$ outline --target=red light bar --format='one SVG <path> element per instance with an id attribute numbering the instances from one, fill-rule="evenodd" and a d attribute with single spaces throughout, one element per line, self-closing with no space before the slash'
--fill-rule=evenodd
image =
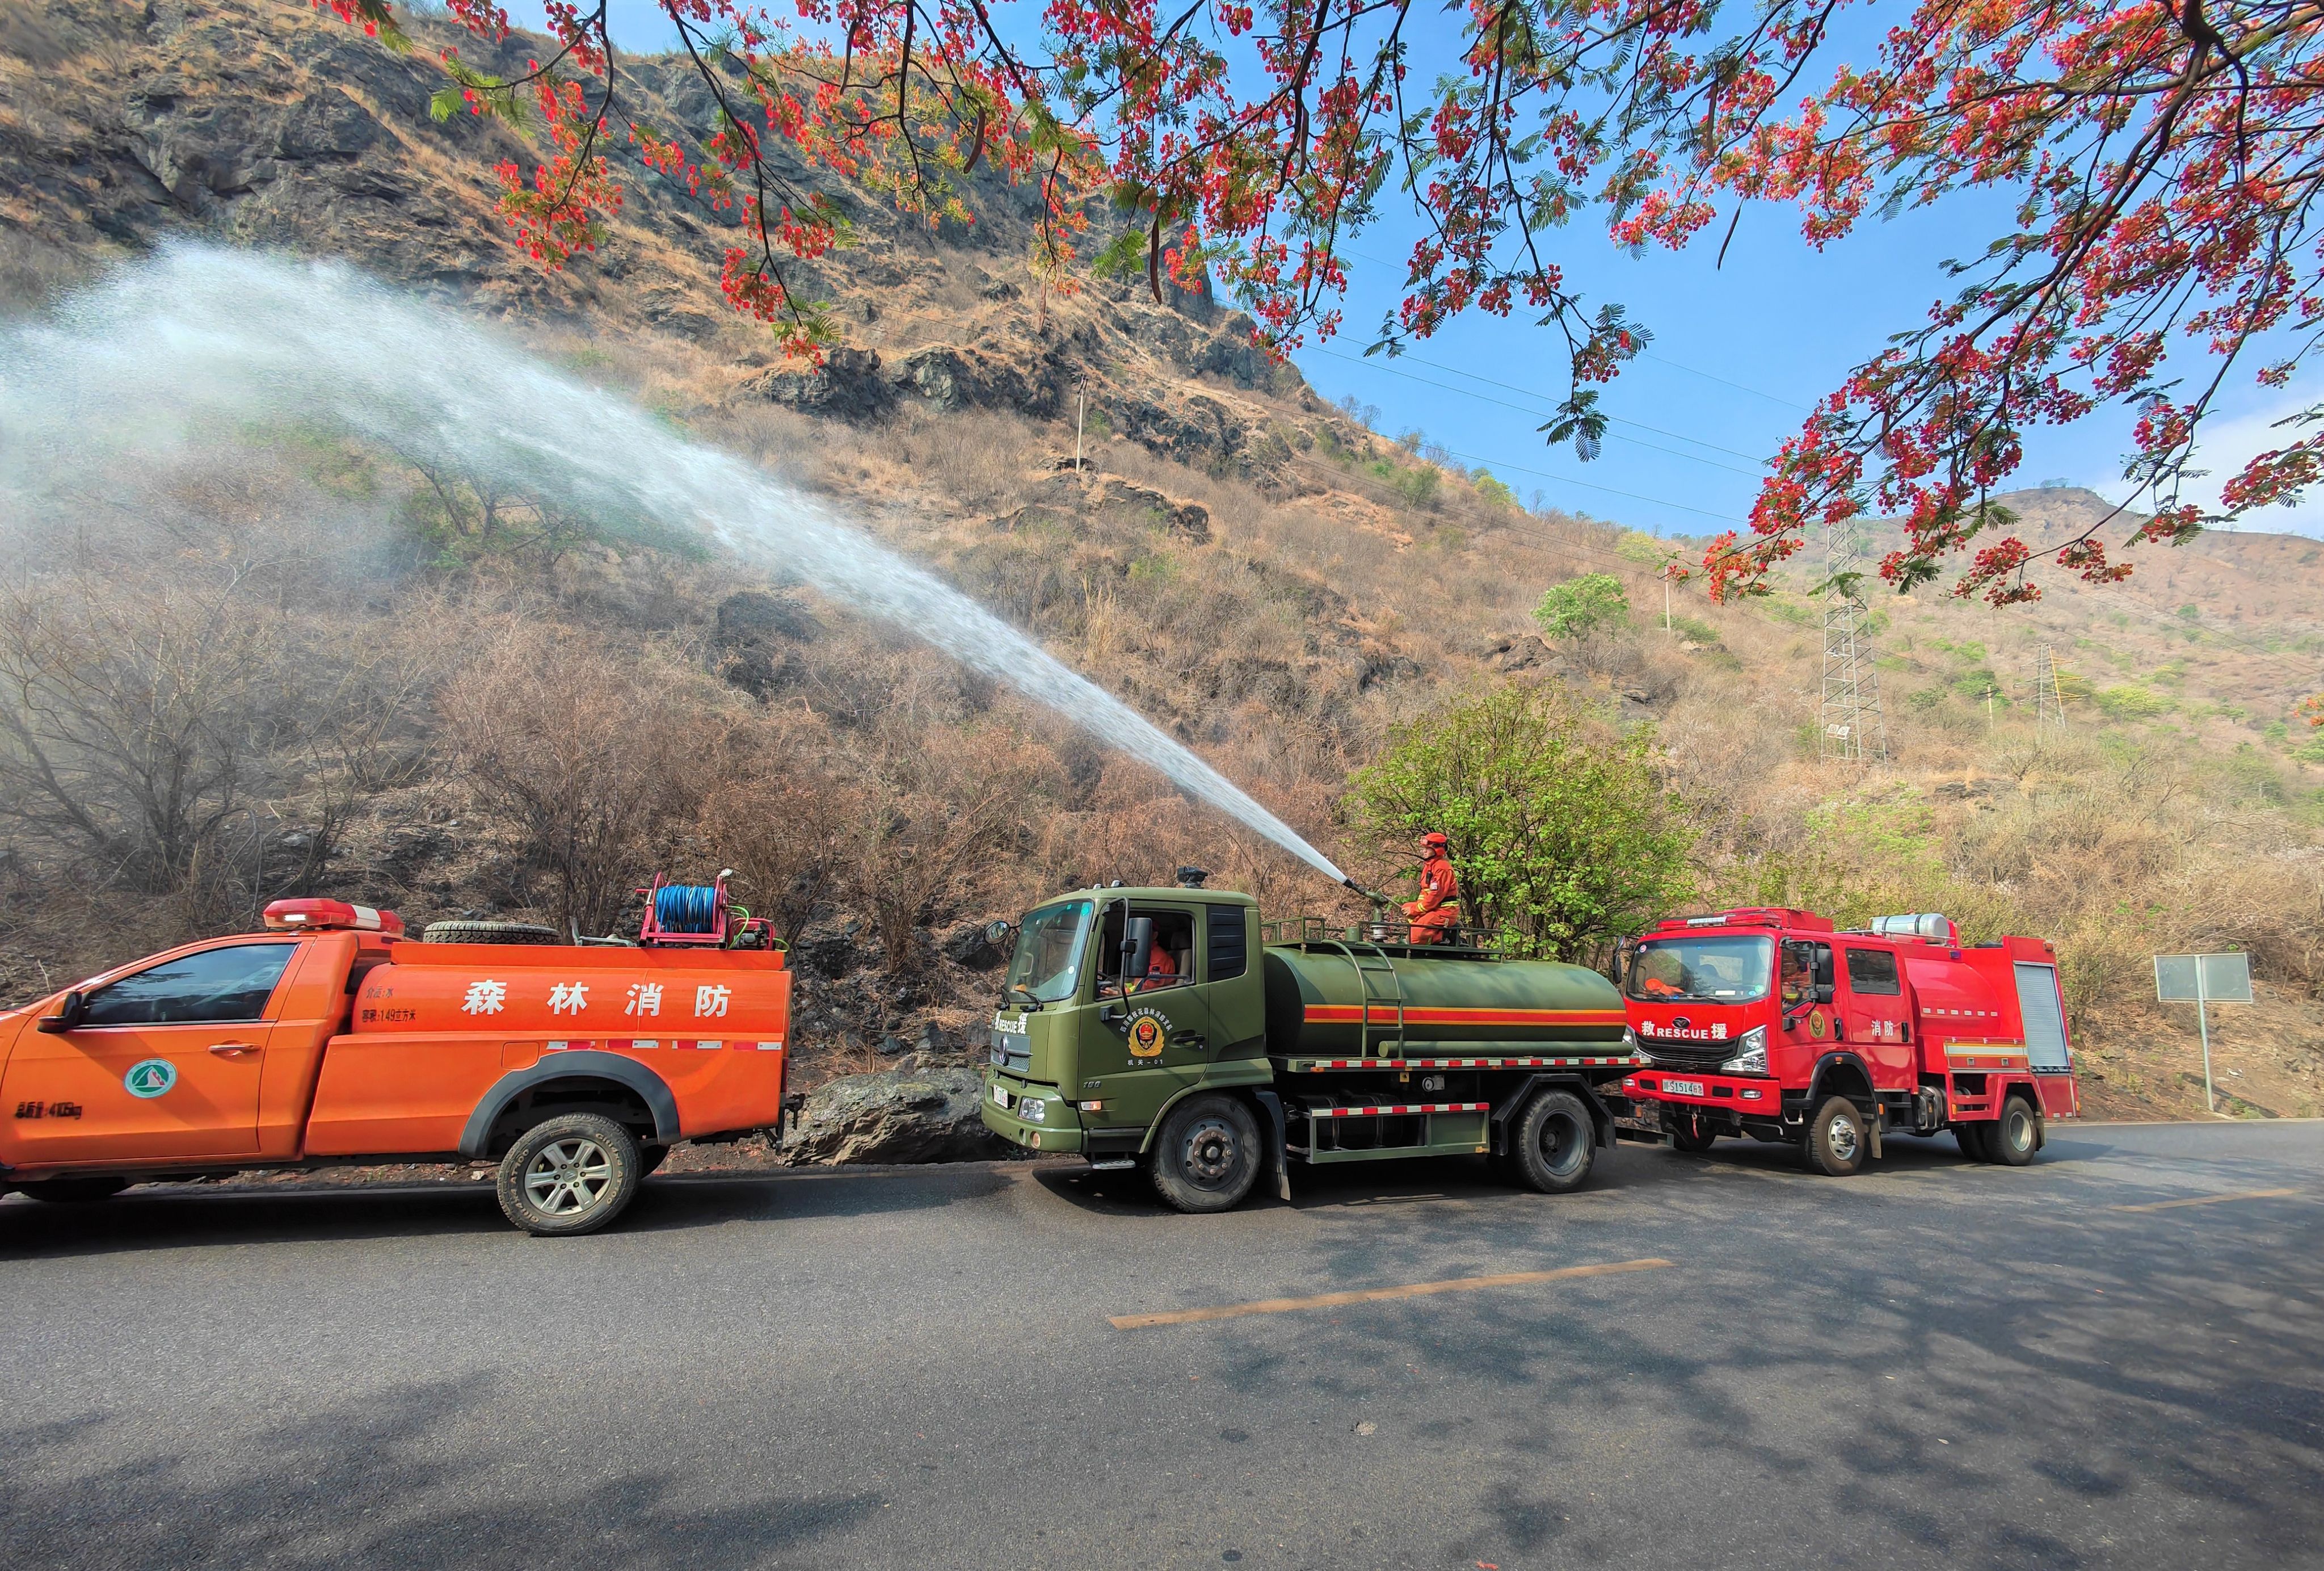
<path id="1" fill-rule="evenodd" d="M 402 920 L 396 913 L 336 900 L 314 898 L 280 900 L 271 903 L 264 909 L 263 919 L 266 929 L 280 931 L 346 929 L 380 932 L 392 937 L 401 937 L 405 929 Z"/>

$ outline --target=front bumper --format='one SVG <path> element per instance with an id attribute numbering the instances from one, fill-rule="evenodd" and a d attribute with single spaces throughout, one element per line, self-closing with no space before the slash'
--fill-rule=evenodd
<path id="1" fill-rule="evenodd" d="M 995 1068 L 987 1068 L 980 1101 L 980 1117 L 986 1127 L 1015 1145 L 1040 1153 L 1079 1152 L 1084 1149 L 1077 1109 L 1055 1087 L 1031 1083 Z M 1035 1120 L 1023 1117 L 1022 1107 L 1028 1096 L 1041 1104 L 1042 1118 Z M 995 1095 L 997 1090 L 1006 1097 L 1006 1106 Z"/>
<path id="2" fill-rule="evenodd" d="M 1683 1106 L 1713 1108 L 1757 1117 L 1780 1118 L 1784 1109 L 1781 1086 L 1771 1077 L 1724 1076 L 1702 1072 L 1655 1068 L 1637 1071 L 1622 1080 L 1623 1093 L 1645 1103 L 1661 1102 Z M 1702 1090 L 1670 1091 L 1666 1083 L 1675 1080 Z"/>

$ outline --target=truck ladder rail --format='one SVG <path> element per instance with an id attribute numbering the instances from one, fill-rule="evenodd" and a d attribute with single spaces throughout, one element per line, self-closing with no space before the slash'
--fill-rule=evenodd
<path id="1" fill-rule="evenodd" d="M 1357 973 L 1361 998 L 1361 1020 L 1359 1030 L 1360 1056 L 1373 1057 L 1372 1032 L 1373 1005 L 1392 1003 L 1396 1009 L 1395 1051 L 1389 1054 L 1384 1043 L 1379 1057 L 1402 1056 L 1405 1046 L 1406 994 L 1392 957 L 1379 946 L 1326 939 L 1322 947 L 1336 950 L 1348 959 Z M 1373 983 L 1384 975 L 1393 989 L 1392 993 L 1378 991 Z M 1378 964 L 1366 965 L 1367 956 Z"/>

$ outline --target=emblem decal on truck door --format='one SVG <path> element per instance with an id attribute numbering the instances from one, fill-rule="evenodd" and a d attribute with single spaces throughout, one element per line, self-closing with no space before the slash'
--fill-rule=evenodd
<path id="1" fill-rule="evenodd" d="M 1157 1012 L 1141 1011 L 1133 1014 L 1128 1021 L 1127 1035 L 1130 1052 L 1133 1058 L 1150 1058 L 1161 1056 L 1167 1033 L 1167 1020 Z"/>
<path id="2" fill-rule="evenodd" d="M 158 1098 L 171 1090 L 176 1083 L 179 1072 L 170 1060 L 156 1058 L 142 1061 L 131 1067 L 124 1077 L 124 1088 L 134 1096 L 143 1099 Z"/>

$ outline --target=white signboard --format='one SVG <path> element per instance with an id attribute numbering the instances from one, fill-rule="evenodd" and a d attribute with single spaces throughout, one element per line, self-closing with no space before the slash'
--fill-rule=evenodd
<path id="1" fill-rule="evenodd" d="M 2247 954 L 2236 952 L 2197 955 L 2160 955 L 2153 957 L 2159 1002 L 2252 1003 L 2253 997 Z"/>

